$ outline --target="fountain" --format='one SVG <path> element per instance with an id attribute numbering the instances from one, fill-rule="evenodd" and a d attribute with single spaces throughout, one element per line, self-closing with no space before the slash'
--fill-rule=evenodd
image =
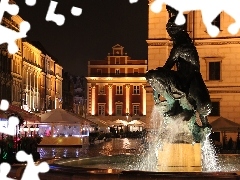
<path id="1" fill-rule="evenodd" d="M 83 177 L 87 173 L 89 177 L 95 177 L 96 173 L 98 178 L 111 177 L 112 179 L 141 177 L 142 179 L 159 177 L 166 179 L 183 179 L 187 178 L 210 179 L 218 179 L 222 178 L 231 179 L 235 179 L 239 178 L 230 161 L 238 165 L 239 161 L 233 161 L 240 158 L 236 157 L 228 162 L 228 167 L 223 165 L 224 158 L 220 160 L 210 139 L 211 129 L 207 117 L 211 111 L 211 102 L 209 93 L 200 73 L 200 67 L 198 53 L 190 37 L 183 27 L 175 24 L 176 16 L 178 12 L 169 6 L 167 7 L 170 17 L 166 26 L 167 31 L 172 39 L 173 45 L 170 55 L 163 67 L 159 67 L 146 73 L 146 79 L 152 88 L 153 92 L 154 106 L 152 112 L 150 124 L 151 127 L 146 134 L 145 140 L 138 152 L 129 155 L 129 153 L 125 154 L 87 158 L 75 158 L 64 160 L 61 159 L 51 166 L 53 172 L 55 168 L 57 172 L 62 170 L 74 173 L 80 173 L 79 177 Z M 176 71 L 170 70 L 176 65 Z"/>
<path id="2" fill-rule="evenodd" d="M 211 129 L 207 117 L 211 111 L 211 102 L 208 90 L 203 81 L 200 71 L 200 66 L 198 52 L 187 32 L 184 30 L 184 26 L 175 25 L 175 20 L 179 12 L 167 5 L 167 9 L 170 17 L 166 26 L 167 31 L 173 42 L 173 47 L 171 50 L 170 55 L 163 67 L 159 67 L 154 70 L 149 70 L 146 74 L 146 78 L 153 90 L 153 94 L 156 108 L 153 111 L 159 112 L 159 118 L 152 118 L 152 121 L 161 121 L 156 125 L 152 122 L 152 127 L 154 128 L 154 132 L 148 132 L 154 134 L 152 137 L 156 137 L 154 144 L 158 159 L 157 165 L 160 169 L 160 171 L 202 171 L 203 169 L 206 171 L 218 171 L 217 159 L 215 157 L 215 153 L 208 136 L 211 134 Z M 175 64 L 177 71 L 171 70 Z M 160 96 L 164 98 L 161 102 Z"/>

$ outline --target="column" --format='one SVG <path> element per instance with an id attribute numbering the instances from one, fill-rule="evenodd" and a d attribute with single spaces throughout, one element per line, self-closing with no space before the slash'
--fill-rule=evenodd
<path id="1" fill-rule="evenodd" d="M 36 81 L 37 86 L 37 90 L 36 99 L 36 106 L 39 111 L 39 97 L 38 99 L 39 93 L 39 88 L 38 90 L 39 86 L 38 88 L 39 82 L 38 83 L 39 75 L 37 72 L 36 80 L 37 82 Z"/>
<path id="2" fill-rule="evenodd" d="M 28 93 L 27 95 L 28 91 L 28 85 L 29 87 L 28 80 L 28 73 L 29 73 L 27 69 L 26 70 L 26 90 L 27 88 L 26 97 L 26 102 L 28 105 Z"/>
<path id="3" fill-rule="evenodd" d="M 129 107 L 130 103 L 129 104 L 130 100 L 129 97 L 130 99 L 130 84 L 126 84 L 126 113 L 129 113 L 129 109 L 130 111 Z"/>
<path id="4" fill-rule="evenodd" d="M 142 91 L 143 89 L 142 94 L 142 101 L 143 99 L 142 106 L 143 104 L 142 111 L 143 115 L 146 115 L 146 91 L 144 83 L 142 86 Z"/>
<path id="5" fill-rule="evenodd" d="M 36 75 L 34 71 L 33 76 L 33 108 L 35 111 L 35 94 L 36 96 L 35 91 L 35 77 Z"/>
<path id="6" fill-rule="evenodd" d="M 96 89 L 94 84 L 92 87 L 92 110 L 91 114 L 94 115 L 95 115 L 95 111 L 96 97 L 96 91 L 95 93 Z"/>
<path id="7" fill-rule="evenodd" d="M 30 72 L 29 77 L 29 90 L 30 88 L 29 93 L 29 108 L 31 111 L 32 107 L 32 100 L 31 87 L 32 86 L 31 83 L 31 78 L 32 72 Z"/>
<path id="8" fill-rule="evenodd" d="M 108 106 L 109 111 L 109 115 L 112 115 L 112 105 L 113 107 L 112 100 L 112 86 L 114 85 L 110 84 L 108 86 L 109 92 L 108 97 L 109 101 L 108 105 L 109 103 L 109 108 Z"/>

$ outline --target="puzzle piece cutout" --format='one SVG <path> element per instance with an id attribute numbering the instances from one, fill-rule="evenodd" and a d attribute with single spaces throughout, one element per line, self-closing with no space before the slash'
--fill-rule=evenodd
<path id="1" fill-rule="evenodd" d="M 36 4 L 36 0 L 25 0 L 25 3 L 29 6 L 34 6 Z"/>
<path id="2" fill-rule="evenodd" d="M 0 25 L 0 44 L 7 43 L 8 43 L 8 50 L 10 54 L 13 54 L 17 52 L 18 51 L 18 47 L 16 43 L 14 42 L 18 39 L 23 38 L 27 36 L 26 34 L 30 29 L 30 25 L 28 22 L 24 21 L 20 23 L 19 33 L 13 30 L 7 28 L 2 25 Z M 12 15 L 17 15 L 19 11 L 19 7 L 15 4 L 9 4 L 9 0 L 2 0 L 0 3 L 0 20 L 1 22 L 5 11 Z"/>
<path id="3" fill-rule="evenodd" d="M 52 21 L 54 22 L 59 26 L 63 25 L 65 21 L 65 17 L 61 14 L 55 14 L 55 10 L 57 6 L 58 2 L 54 1 L 51 1 L 49 5 L 49 6 L 46 16 L 46 21 Z M 82 9 L 74 6 L 71 9 L 71 14 L 75 16 L 80 16 L 82 12 Z M 27 0 L 29 1 L 31 0 Z"/>
<path id="4" fill-rule="evenodd" d="M 26 168 L 25 169 L 21 178 L 21 180 L 40 180 L 38 173 L 44 173 L 48 172 L 50 168 L 47 162 L 42 162 L 38 165 L 36 166 L 34 162 L 33 158 L 31 154 L 29 155 L 23 151 L 18 151 L 18 153 L 16 155 L 16 159 L 20 162 L 27 162 Z"/>
<path id="5" fill-rule="evenodd" d="M 3 99 L 2 101 L 1 99 L 0 110 L 5 111 L 9 108 L 9 102 L 8 101 Z"/>
<path id="6" fill-rule="evenodd" d="M 8 173 L 10 172 L 11 166 L 7 163 L 3 162 L 5 163 L 1 163 L 0 166 L 0 179 L 3 180 L 14 180 L 14 179 L 7 177 Z"/>
<path id="7" fill-rule="evenodd" d="M 134 3 L 138 2 L 138 0 L 129 0 L 129 1 L 131 4 Z"/>
<path id="8" fill-rule="evenodd" d="M 182 14 L 186 11 L 190 11 L 201 10 L 203 22 L 207 29 L 208 34 L 213 37 L 215 37 L 219 34 L 220 30 L 217 26 L 212 25 L 212 23 L 217 16 L 223 11 L 227 13 L 229 15 L 234 19 L 235 19 L 235 23 L 231 24 L 228 28 L 229 34 L 230 32 L 233 36 L 237 34 L 240 28 L 240 13 L 239 9 L 240 5 L 240 0 L 233 0 L 229 1 L 225 0 L 220 0 L 216 1 L 212 0 L 155 0 L 150 6 L 150 8 L 153 12 L 158 13 L 161 11 L 163 3 L 164 4 L 166 4 L 179 11 L 178 15 L 177 15 L 175 23 L 178 25 L 182 25 L 186 22 L 184 15 Z"/>
<path id="9" fill-rule="evenodd" d="M 35 165 L 33 158 L 31 154 L 29 155 L 23 151 L 18 151 L 16 155 L 16 159 L 20 162 L 27 162 L 27 164 L 21 178 L 21 180 L 40 180 L 39 175 L 39 173 L 44 173 L 48 172 L 50 168 L 47 162 L 41 162 L 39 165 Z M 0 179 L 3 180 L 14 180 L 14 179 L 7 177 L 8 173 L 10 172 L 11 166 L 7 163 L 1 163 L 0 166 Z"/>
<path id="10" fill-rule="evenodd" d="M 8 122 L 8 126 L 6 127 L 0 126 L 0 133 L 2 133 L 6 134 L 11 135 L 13 136 L 15 133 L 15 129 L 16 127 L 19 123 L 19 119 L 17 117 L 13 116 L 11 116 L 10 118 L 9 116 Z M 9 102 L 6 100 L 2 100 L 1 99 L 0 110 L 5 111 L 9 108 Z"/>
<path id="11" fill-rule="evenodd" d="M 0 126 L 0 133 L 2 133 L 7 134 L 12 136 L 15 135 L 15 129 L 16 127 L 19 123 L 19 119 L 17 117 L 13 116 L 12 116 L 8 118 L 8 126 L 6 127 Z"/>

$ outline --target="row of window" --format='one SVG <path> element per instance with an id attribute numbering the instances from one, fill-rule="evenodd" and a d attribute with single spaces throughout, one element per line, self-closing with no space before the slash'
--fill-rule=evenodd
<path id="1" fill-rule="evenodd" d="M 215 101 L 213 102 L 212 103 L 212 110 L 210 114 L 208 115 L 211 116 L 220 116 L 220 103 L 219 101 Z M 123 106 L 119 104 L 117 105 L 116 106 L 116 116 L 122 116 L 123 114 Z M 99 104 L 98 107 L 98 115 L 105 115 L 105 104 Z M 135 115 L 139 115 L 139 105 L 133 105 L 133 114 Z"/>
<path id="2" fill-rule="evenodd" d="M 116 94 L 118 95 L 122 95 L 123 93 L 123 86 L 116 86 Z M 133 94 L 138 94 L 139 96 L 140 92 L 140 86 L 133 86 Z M 105 86 L 99 86 L 99 94 L 105 94 L 106 93 L 105 90 Z"/>
<path id="3" fill-rule="evenodd" d="M 105 114 L 105 104 L 99 104 L 98 107 L 98 115 L 100 115 L 104 116 Z M 116 116 L 122 116 L 123 114 L 123 106 L 118 104 L 117 106 L 116 104 Z M 133 114 L 135 115 L 139 115 L 139 105 L 133 105 Z"/>
<path id="4" fill-rule="evenodd" d="M 208 62 L 208 80 L 220 80 L 220 76 L 221 66 L 220 61 L 214 61 L 212 62 Z M 102 74 L 102 70 L 101 69 L 97 69 L 97 74 L 100 75 Z M 120 74 L 120 70 L 118 69 L 117 68 L 115 74 Z M 134 74 L 138 74 L 138 69 L 134 69 Z M 119 92 L 121 91 L 119 88 Z M 140 93 L 135 93 L 138 94 Z M 121 92 L 120 94 L 122 94 Z M 134 92 L 133 94 L 135 94 Z"/>
<path id="5" fill-rule="evenodd" d="M 133 69 L 133 74 L 138 74 L 139 73 L 139 69 L 135 68 L 137 69 Z M 102 75 L 102 69 L 97 69 L 97 75 Z M 120 74 L 120 69 L 115 69 L 115 73 L 116 75 Z"/>

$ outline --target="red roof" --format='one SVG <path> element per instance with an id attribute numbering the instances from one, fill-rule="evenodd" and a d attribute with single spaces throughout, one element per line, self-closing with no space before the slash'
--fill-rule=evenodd
<path id="1" fill-rule="evenodd" d="M 6 110 L 10 113 L 16 113 L 20 114 L 22 118 L 26 121 L 30 121 L 34 122 L 38 121 L 39 122 L 41 118 L 38 116 L 34 114 L 24 110 L 25 109 L 21 109 L 21 107 L 13 105 L 10 105 L 8 110 Z"/>

